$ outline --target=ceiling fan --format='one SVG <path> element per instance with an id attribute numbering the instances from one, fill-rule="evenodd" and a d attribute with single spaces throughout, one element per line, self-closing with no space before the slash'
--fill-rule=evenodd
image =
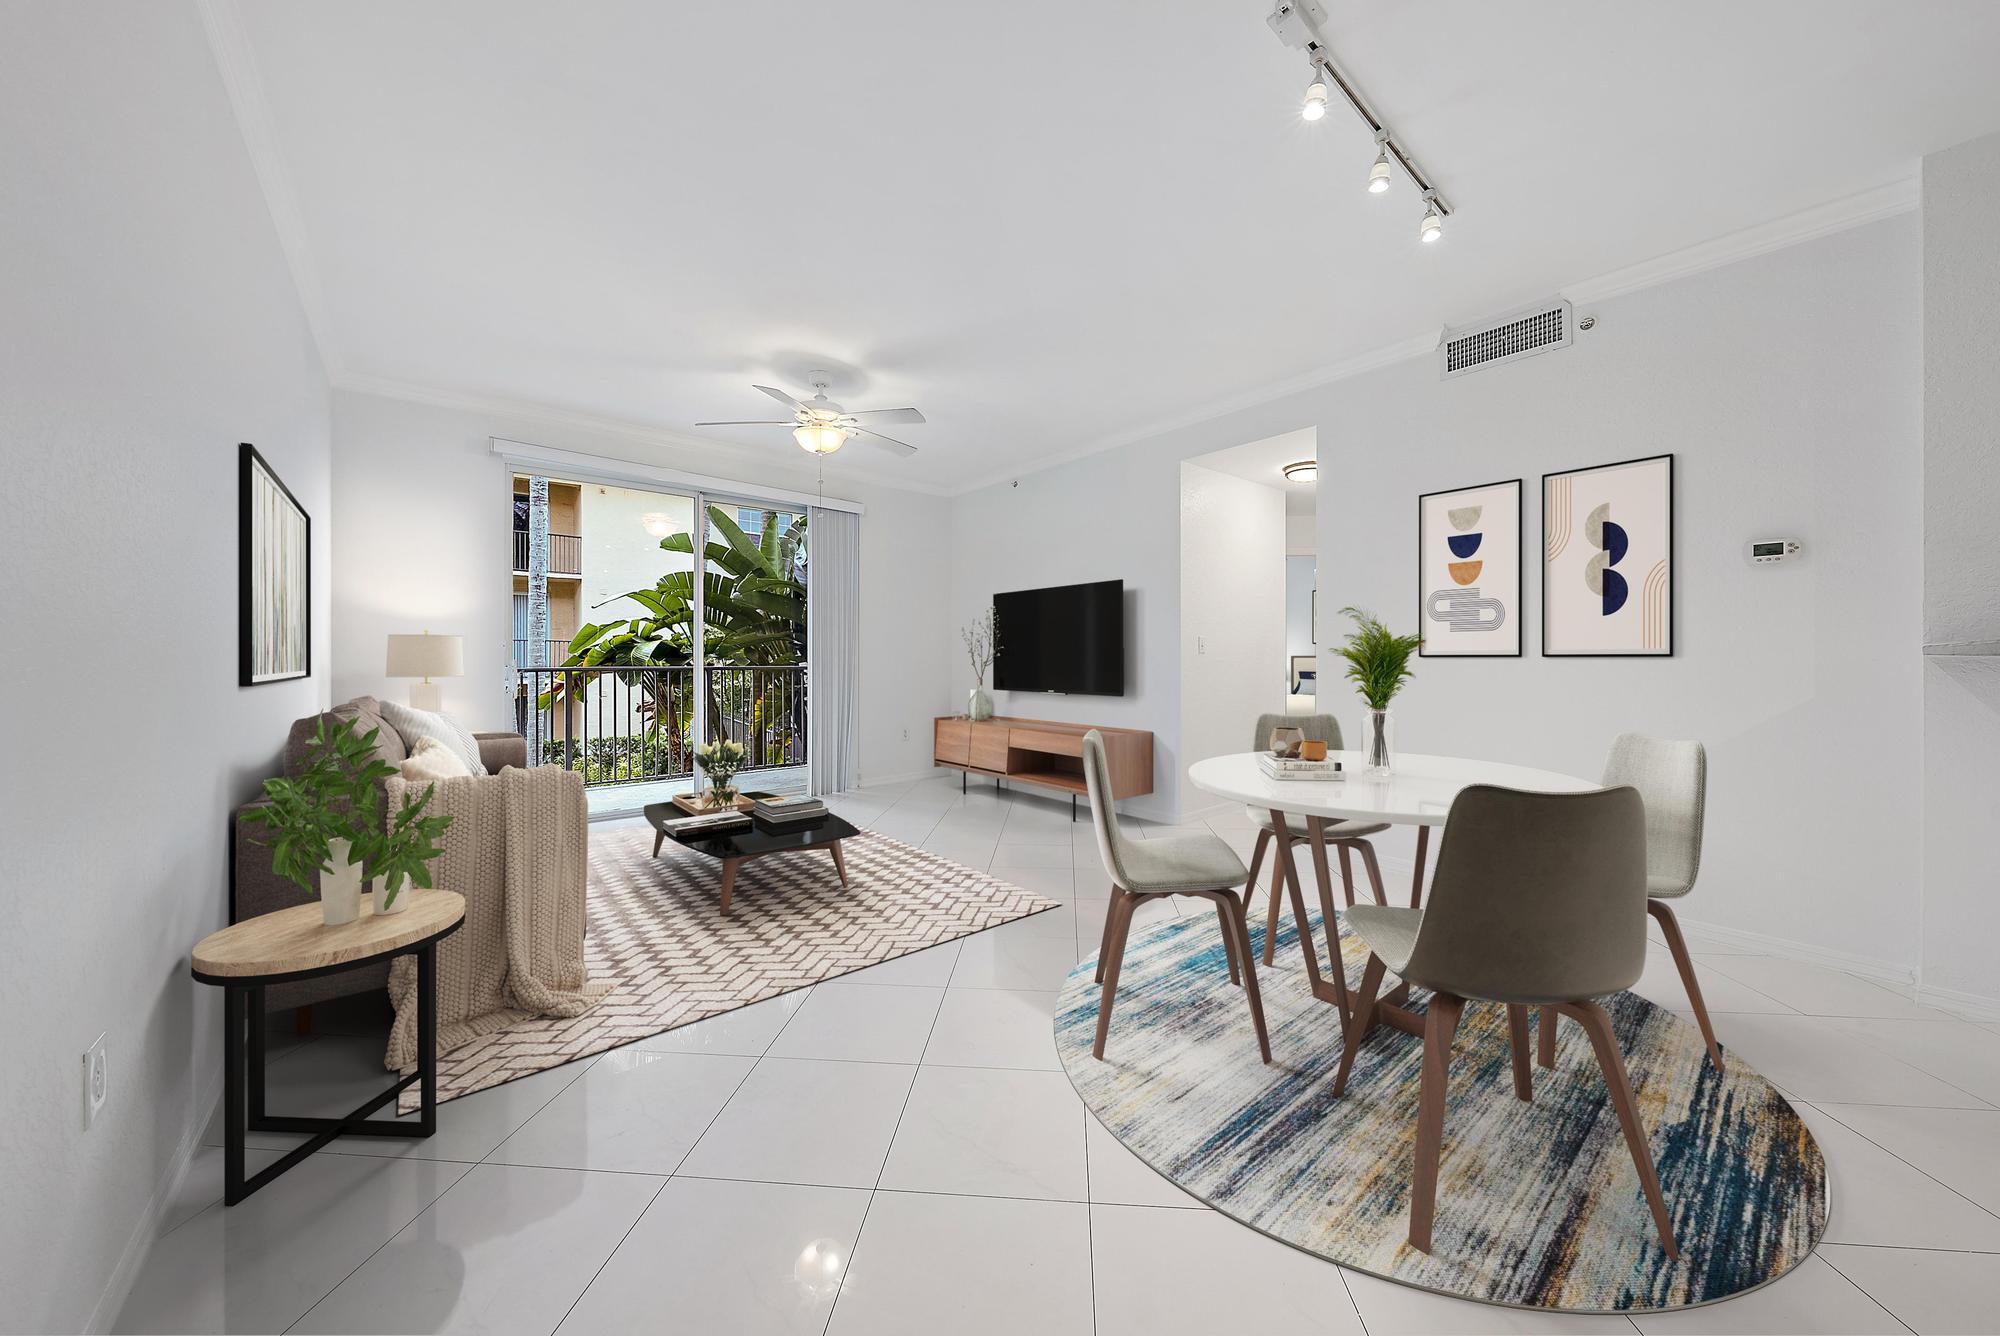
<path id="1" fill-rule="evenodd" d="M 754 425 L 791 427 L 794 440 L 806 451 L 823 456 L 838 450 L 850 436 L 860 436 L 870 443 L 906 456 L 914 454 L 917 448 L 874 430 L 863 422 L 920 424 L 927 420 L 915 407 L 850 411 L 828 398 L 829 372 L 811 371 L 810 375 L 814 398 L 802 401 L 779 389 L 757 384 L 753 388 L 775 399 L 793 411 L 792 418 L 775 420 L 698 422 L 696 426 Z"/>

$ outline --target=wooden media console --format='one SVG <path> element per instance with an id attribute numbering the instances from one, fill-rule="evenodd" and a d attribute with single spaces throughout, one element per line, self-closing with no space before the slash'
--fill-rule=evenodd
<path id="1" fill-rule="evenodd" d="M 1115 799 L 1152 793 L 1153 735 L 1149 731 L 1094 725 L 998 716 L 977 722 L 965 716 L 947 716 L 934 719 L 934 764 L 961 771 L 962 776 L 977 775 L 1052 788 L 1071 794 L 1073 819 L 1076 795 L 1088 794 L 1081 761 L 1083 736 L 1095 727 L 1103 739 Z"/>

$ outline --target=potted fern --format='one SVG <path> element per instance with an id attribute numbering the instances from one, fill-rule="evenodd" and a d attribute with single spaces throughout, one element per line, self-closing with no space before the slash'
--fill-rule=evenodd
<path id="1" fill-rule="evenodd" d="M 347 720 L 330 729 L 322 716 L 305 769 L 296 776 L 266 780 L 263 787 L 268 803 L 245 811 L 242 820 L 267 828 L 270 837 L 256 841 L 273 850 L 273 871 L 321 899 L 324 925 L 352 923 L 358 916 L 363 876 L 371 872 L 377 877 L 377 913 L 393 913 L 408 905 L 396 903 L 403 884 L 430 886 L 429 862 L 441 852 L 434 841 L 451 823 L 451 818 L 423 816 L 432 792 L 427 785 L 420 798 L 407 794 L 394 821 L 384 821 L 381 781 L 397 774 L 396 768 L 375 757 L 376 729 L 358 735 L 358 720 Z"/>
<path id="2" fill-rule="evenodd" d="M 1341 611 L 1355 621 L 1357 628 L 1336 651 L 1347 661 L 1346 677 L 1355 684 L 1368 708 L 1363 733 L 1364 773 L 1384 777 L 1393 769 L 1393 720 L 1389 703 L 1412 676 L 1408 661 L 1421 645 L 1420 635 L 1397 635 L 1372 614 L 1349 606 Z"/>

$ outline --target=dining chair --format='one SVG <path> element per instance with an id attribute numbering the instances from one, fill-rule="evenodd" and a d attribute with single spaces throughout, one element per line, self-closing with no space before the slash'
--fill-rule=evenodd
<path id="1" fill-rule="evenodd" d="M 1283 849 L 1309 841 L 1310 831 L 1305 818 L 1286 813 L 1284 831 L 1276 829 L 1270 810 L 1246 806 L 1246 813 L 1259 830 L 1249 870 L 1250 885 L 1245 892 L 1247 900 L 1268 850 L 1278 838 L 1285 842 L 1273 856 L 1271 884 L 1263 951 L 1264 964 L 1272 965 L 1283 892 Z M 1381 873 L 1374 848 L 1366 837 L 1389 829 L 1387 823 L 1362 823 L 1326 820 L 1326 836 L 1338 852 L 1346 904 L 1352 908 L 1356 901 L 1350 853 L 1357 853 L 1362 857 L 1377 905 L 1386 902 Z M 1281 727 L 1298 728 L 1305 739 L 1326 742 L 1330 750 L 1342 750 L 1342 734 L 1336 718 L 1329 714 L 1300 715 L 1268 713 L 1258 716 L 1252 751 L 1267 751 L 1273 729 Z"/>
<path id="2" fill-rule="evenodd" d="M 1637 789 L 1627 786 L 1574 794 L 1543 794 L 1475 784 L 1461 791 L 1452 806 L 1428 901 L 1422 909 L 1362 905 L 1348 911 L 1347 925 L 1371 949 L 1332 1090 L 1340 1098 L 1376 1014 L 1378 993 L 1386 973 L 1431 992 L 1425 1016 L 1418 1119 L 1410 1194 L 1409 1242 L 1420 1251 L 1430 1252 L 1451 1043 L 1467 1001 L 1499 1002 L 1507 1006 L 1515 1095 L 1532 1099 L 1527 1006 L 1557 1011 L 1581 1023 L 1590 1040 L 1666 1253 L 1678 1257 L 1672 1226 L 1609 1015 L 1596 999 L 1628 988 L 1642 973 L 1646 955 L 1647 812 Z"/>
<path id="3" fill-rule="evenodd" d="M 1126 838 L 1117 821 L 1108 764 L 1101 735 L 1095 729 L 1084 734 L 1082 759 L 1098 850 L 1112 885 L 1095 976 L 1102 992 L 1092 1054 L 1103 1060 L 1120 968 L 1133 913 L 1141 902 L 1163 896 L 1184 895 L 1211 900 L 1219 918 L 1231 983 L 1243 986 L 1263 1061 L 1270 1064 L 1272 1057 L 1247 926 L 1248 877 L 1241 861 L 1225 841 L 1210 833 L 1136 840 Z"/>
<path id="4" fill-rule="evenodd" d="M 1685 896 L 1693 888 L 1700 864 L 1705 810 L 1706 750 L 1701 742 L 1660 739 L 1629 732 L 1615 739 L 1602 776 L 1605 787 L 1632 786 L 1640 792 L 1646 811 L 1648 913 L 1659 922 L 1666 945 L 1677 968 L 1712 1064 L 1719 1072 L 1724 1065 L 1684 937 L 1668 901 Z M 1543 1067 L 1554 1067 L 1557 1015 L 1544 1011 L 1539 1018 L 1538 1060 Z"/>

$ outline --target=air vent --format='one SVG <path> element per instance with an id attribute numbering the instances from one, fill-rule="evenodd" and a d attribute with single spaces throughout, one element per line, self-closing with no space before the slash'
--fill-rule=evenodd
<path id="1" fill-rule="evenodd" d="M 1441 378 L 1451 378 L 1499 364 L 1542 353 L 1572 344 L 1572 309 L 1568 301 L 1558 300 L 1477 325 L 1457 330 L 1447 329 L 1440 345 Z"/>

